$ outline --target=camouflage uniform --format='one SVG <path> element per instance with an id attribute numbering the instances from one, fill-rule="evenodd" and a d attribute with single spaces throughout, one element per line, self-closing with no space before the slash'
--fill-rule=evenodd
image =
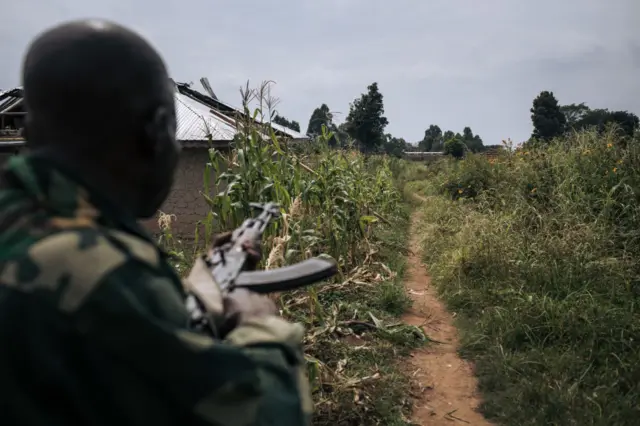
<path id="1" fill-rule="evenodd" d="M 304 377 L 301 346 L 302 328 L 274 316 L 237 327 L 223 342 L 188 330 L 183 285 L 163 254 L 136 221 L 121 212 L 47 160 L 31 156 L 13 156 L 0 176 L 0 423 L 12 425 L 308 425 L 311 411 L 310 393 Z"/>

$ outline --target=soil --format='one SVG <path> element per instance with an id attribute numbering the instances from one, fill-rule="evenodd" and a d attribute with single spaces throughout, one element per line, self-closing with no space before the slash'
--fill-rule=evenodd
<path id="1" fill-rule="evenodd" d="M 470 363 L 460 358 L 457 351 L 459 345 L 458 332 L 453 323 L 453 315 L 449 313 L 430 284 L 430 278 L 421 259 L 421 248 L 418 240 L 419 232 L 411 232 L 411 253 L 408 260 L 408 268 L 405 284 L 408 293 L 413 300 L 413 306 L 403 317 L 405 322 L 422 328 L 431 341 L 424 347 L 413 352 L 408 366 L 410 375 L 415 379 L 414 387 L 418 389 L 414 405 L 411 421 L 416 425 L 424 426 L 431 425 L 443 425 L 468 424 L 476 426 L 491 425 L 476 409 L 480 401 L 477 391 L 477 381 Z M 418 207 L 412 218 L 412 226 L 414 230 L 422 217 Z"/>

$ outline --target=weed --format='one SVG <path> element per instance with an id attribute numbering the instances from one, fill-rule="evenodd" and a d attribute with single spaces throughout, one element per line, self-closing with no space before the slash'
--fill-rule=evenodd
<path id="1" fill-rule="evenodd" d="M 640 254 L 640 144 L 621 144 L 614 132 L 601 135 L 585 131 L 543 147 L 506 151 L 491 162 L 473 154 L 462 161 L 446 161 L 431 178 L 410 186 L 428 196 L 421 230 L 425 255 L 433 280 L 452 310 L 462 314 L 463 355 L 474 360 L 485 402 L 481 408 L 487 417 L 505 425 L 635 425 L 640 414 L 640 314 L 638 310 L 640 269 L 636 260 Z"/>

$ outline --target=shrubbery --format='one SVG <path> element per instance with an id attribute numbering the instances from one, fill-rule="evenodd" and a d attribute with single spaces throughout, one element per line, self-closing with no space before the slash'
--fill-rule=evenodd
<path id="1" fill-rule="evenodd" d="M 446 161 L 432 168 L 432 176 L 413 188 L 430 196 L 424 206 L 426 219 L 423 228 L 426 259 L 435 282 L 452 310 L 462 313 L 463 353 L 475 360 L 485 401 L 483 409 L 487 416 L 505 424 L 635 425 L 640 414 L 640 225 L 640 141 L 620 140 L 613 130 L 602 135 L 594 132 L 577 133 L 543 146 L 508 150 L 493 160 L 471 155 L 461 161 Z"/>

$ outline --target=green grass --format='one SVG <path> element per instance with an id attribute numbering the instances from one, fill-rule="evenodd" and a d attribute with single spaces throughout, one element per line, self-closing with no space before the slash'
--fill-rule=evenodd
<path id="1" fill-rule="evenodd" d="M 622 141 L 612 131 L 603 135 L 587 132 L 552 142 L 550 146 L 525 149 L 505 154 L 494 163 L 473 155 L 463 161 L 446 161 L 430 168 L 426 179 L 408 184 L 408 190 L 427 196 L 421 228 L 425 258 L 435 284 L 451 310 L 457 313 L 463 334 L 461 354 L 474 361 L 484 400 L 482 410 L 489 419 L 505 425 L 636 425 L 640 416 L 640 268 L 640 141 Z"/>

